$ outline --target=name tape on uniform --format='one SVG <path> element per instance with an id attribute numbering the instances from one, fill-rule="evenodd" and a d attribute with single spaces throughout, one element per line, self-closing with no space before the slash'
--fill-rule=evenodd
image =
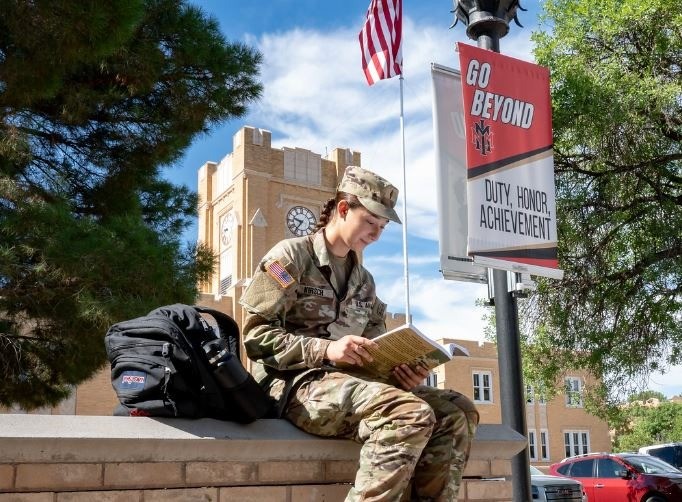
<path id="1" fill-rule="evenodd" d="M 315 296 L 329 298 L 333 298 L 334 294 L 332 289 L 328 287 L 316 286 L 305 285 L 301 284 L 297 290 L 304 295 Z"/>

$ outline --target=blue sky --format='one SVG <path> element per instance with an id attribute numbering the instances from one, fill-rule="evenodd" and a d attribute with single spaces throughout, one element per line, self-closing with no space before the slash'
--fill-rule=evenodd
<path id="1" fill-rule="evenodd" d="M 219 161 L 230 152 L 234 133 L 246 124 L 272 131 L 273 147 L 302 147 L 322 155 L 336 148 L 349 148 L 362 153 L 362 166 L 377 172 L 402 188 L 400 121 L 400 85 L 397 77 L 368 86 L 361 68 L 358 35 L 365 18 L 369 0 L 270 0 L 266 2 L 248 2 L 229 0 L 188 0 L 216 19 L 227 40 L 243 42 L 260 50 L 264 57 L 261 74 L 264 91 L 261 100 L 251 106 L 245 117 L 227 122 L 195 140 L 180 162 L 167 170 L 168 179 L 196 190 L 198 168 L 208 161 Z M 439 269 L 430 67 L 432 62 L 455 68 L 459 66 L 454 44 L 459 41 L 476 44 L 465 36 L 465 28 L 460 22 L 451 30 L 453 2 L 444 0 L 405 0 L 403 8 L 404 108 L 407 192 L 407 217 L 410 309 L 416 325 L 429 336 L 482 340 L 485 309 L 475 306 L 476 299 L 488 296 L 486 286 L 442 279 Z M 383 238 L 365 251 L 365 264 L 374 275 L 380 296 L 392 312 L 405 312 L 405 283 L 403 272 L 402 228 L 391 223 Z M 523 29 L 511 23 L 509 34 L 500 41 L 501 53 L 533 62 L 531 34 L 538 24 L 539 0 L 521 1 L 527 12 L 518 12 Z M 670 395 L 682 393 L 681 371 L 654 378 L 650 387 Z M 185 235 L 185 240 L 196 241 L 197 229 L 193 226 Z M 399 200 L 398 214 L 402 215 L 402 194 Z"/>

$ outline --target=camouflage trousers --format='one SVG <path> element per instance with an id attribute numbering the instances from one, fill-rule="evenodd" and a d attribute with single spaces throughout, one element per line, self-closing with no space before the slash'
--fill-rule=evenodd
<path id="1" fill-rule="evenodd" d="M 479 416 L 472 402 L 458 392 L 420 386 L 409 392 L 384 383 L 366 380 L 338 372 L 317 372 L 304 379 L 290 396 L 284 416 L 299 428 L 316 435 L 347 438 L 363 444 L 354 485 L 347 496 L 346 501 L 456 501 Z"/>

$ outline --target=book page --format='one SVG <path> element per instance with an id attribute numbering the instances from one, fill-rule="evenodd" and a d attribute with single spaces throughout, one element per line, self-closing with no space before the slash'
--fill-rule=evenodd
<path id="1" fill-rule="evenodd" d="M 450 355 L 435 342 L 429 340 L 406 326 L 373 339 L 379 345 L 378 349 L 367 349 L 375 360 L 371 363 L 366 363 L 365 368 L 381 376 L 387 376 L 394 367 L 404 363 L 413 366 L 420 364 L 429 369 L 451 360 Z"/>

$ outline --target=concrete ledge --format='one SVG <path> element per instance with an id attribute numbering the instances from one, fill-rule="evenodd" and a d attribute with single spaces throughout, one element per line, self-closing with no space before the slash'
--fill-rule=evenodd
<path id="1" fill-rule="evenodd" d="M 284 420 L 266 419 L 245 425 L 210 419 L 199 420 L 141 417 L 30 415 L 0 414 L 0 463 L 47 462 L 132 462 L 199 461 L 243 460 L 254 461 L 293 460 L 357 460 L 361 446 L 348 440 L 323 438 L 305 433 Z M 509 459 L 526 446 L 525 437 L 503 425 L 481 424 L 478 429 L 471 453 L 471 459 Z M 131 440 L 136 441 L 131 449 Z"/>
<path id="2" fill-rule="evenodd" d="M 17 462 L 154 462 L 189 461 L 221 461 L 227 459 L 235 461 L 291 460 L 302 459 L 318 460 L 335 459 L 358 459 L 359 446 L 347 440 L 328 439 L 315 437 L 299 430 L 284 420 L 262 420 L 246 425 L 210 419 L 167 419 L 144 417 L 67 416 L 43 415 L 0 415 L 0 463 Z"/>

